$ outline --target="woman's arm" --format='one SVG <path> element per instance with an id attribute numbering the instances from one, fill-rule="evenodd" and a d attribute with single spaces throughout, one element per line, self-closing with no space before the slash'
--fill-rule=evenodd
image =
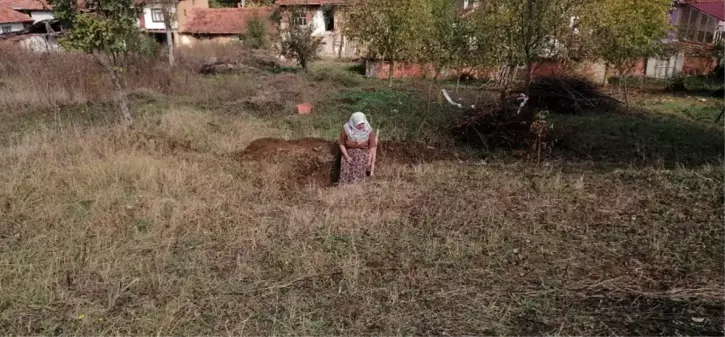
<path id="1" fill-rule="evenodd" d="M 346 138 L 347 138 L 345 133 L 343 129 L 340 136 L 339 135 L 338 144 L 343 157 L 345 161 L 349 162 L 351 160 L 347 151 L 346 144 Z"/>

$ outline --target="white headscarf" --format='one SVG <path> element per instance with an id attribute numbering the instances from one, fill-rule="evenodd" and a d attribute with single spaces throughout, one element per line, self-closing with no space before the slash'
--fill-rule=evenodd
<path id="1" fill-rule="evenodd" d="M 349 139 L 356 142 L 363 142 L 368 140 L 370 135 L 373 130 L 365 115 L 361 112 L 354 112 L 351 116 L 348 122 L 344 124 L 343 129 Z M 356 126 L 361 124 L 365 124 L 363 130 L 359 130 Z"/>

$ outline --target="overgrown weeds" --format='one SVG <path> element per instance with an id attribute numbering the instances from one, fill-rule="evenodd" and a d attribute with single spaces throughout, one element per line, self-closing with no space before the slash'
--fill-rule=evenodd
<path id="1" fill-rule="evenodd" d="M 23 51 L 17 48 L 5 44 L 0 47 L 4 56 L 0 64 L 0 109 L 7 111 L 24 112 L 31 112 L 35 110 L 57 110 L 63 107 L 80 104 L 102 104 L 113 100 L 113 86 L 93 57 L 78 53 L 64 53 L 42 54 Z M 168 95 L 187 97 L 191 96 L 216 102 L 234 99 L 227 92 L 233 91 L 235 95 L 248 95 L 250 84 L 229 81 L 217 86 L 218 80 L 201 80 L 199 73 L 203 65 L 213 61 L 240 64 L 261 69 L 271 69 L 276 67 L 276 61 L 262 51 L 253 51 L 234 44 L 227 45 L 206 43 L 200 43 L 194 47 L 184 48 L 178 52 L 177 66 L 171 70 L 162 59 L 154 57 L 136 57 L 123 72 L 129 91 L 152 91 Z"/>

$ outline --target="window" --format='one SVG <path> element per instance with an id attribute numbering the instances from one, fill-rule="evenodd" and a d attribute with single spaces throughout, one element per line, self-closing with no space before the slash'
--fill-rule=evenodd
<path id="1" fill-rule="evenodd" d="M 296 13 L 294 19 L 293 18 L 293 23 L 298 26 L 306 26 L 307 24 L 307 18 L 306 13 L 302 12 L 300 13 Z"/>
<path id="2" fill-rule="evenodd" d="M 151 10 L 152 22 L 164 22 L 164 17 L 162 9 L 153 9 Z"/>
<path id="3" fill-rule="evenodd" d="M 680 39 L 691 42 L 708 43 L 712 43 L 715 31 L 717 28 L 717 20 L 713 17 L 700 11 L 690 7 L 687 7 L 682 13 L 682 15 L 678 29 Z"/>
<path id="4" fill-rule="evenodd" d="M 4 25 L 2 26 L 1 27 L 2 33 L 7 33 L 11 32 L 11 26 L 9 25 Z"/>

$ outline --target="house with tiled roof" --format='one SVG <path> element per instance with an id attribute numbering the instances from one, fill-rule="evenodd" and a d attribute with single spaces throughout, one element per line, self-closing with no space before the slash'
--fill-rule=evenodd
<path id="1" fill-rule="evenodd" d="M 725 0 L 674 0 L 670 15 L 670 22 L 675 28 L 669 38 L 669 42 L 677 45 L 679 52 L 668 57 L 647 59 L 645 74 L 650 77 L 663 78 L 669 78 L 679 74 L 688 75 L 706 74 L 712 71 L 717 65 L 716 59 L 709 55 L 714 43 L 722 39 L 725 31 Z"/>
<path id="2" fill-rule="evenodd" d="M 0 0 L 0 34 L 5 34 L 18 32 L 22 31 L 32 24 L 41 21 L 53 19 L 52 10 L 48 4 L 42 0 Z"/>
<path id="3" fill-rule="evenodd" d="M 220 42 L 226 41 L 239 40 L 240 36 L 246 33 L 249 22 L 255 18 L 259 19 L 261 22 L 267 26 L 267 32 L 273 32 L 274 28 L 270 18 L 274 9 L 267 7 L 241 7 L 241 5 L 236 8 L 193 8 L 189 20 L 179 30 L 179 43 L 183 45 L 188 45 L 200 40 L 214 40 Z"/>
<path id="4" fill-rule="evenodd" d="M 54 19 L 51 6 L 44 0 L 0 0 L 0 43 L 7 44 L 15 44 L 29 51 L 42 52 L 58 51 L 60 48 L 56 37 L 62 32 L 58 21 Z"/>
<path id="5" fill-rule="evenodd" d="M 0 34 L 7 34 L 15 32 L 22 31 L 28 26 L 33 23 L 33 19 L 29 15 L 16 11 L 11 8 L 7 7 L 0 7 Z"/>
<path id="6" fill-rule="evenodd" d="M 285 29 L 290 24 L 307 26 L 311 24 L 314 28 L 313 35 L 321 39 L 322 43 L 319 50 L 320 56 L 340 56 L 349 57 L 356 56 L 358 52 L 358 47 L 343 34 L 344 17 L 343 13 L 345 6 L 349 4 L 351 0 L 276 0 L 275 5 L 279 8 L 281 13 L 287 13 L 282 15 L 281 29 Z"/>
<path id="7" fill-rule="evenodd" d="M 0 0 L 0 7 L 9 8 L 17 12 L 30 16 L 33 20 L 33 22 L 37 22 L 45 20 L 49 20 L 53 19 L 52 7 L 44 0 Z"/>
<path id="8" fill-rule="evenodd" d="M 676 1 L 671 16 L 671 23 L 677 27 L 677 33 L 676 38 L 681 41 L 696 43 L 711 44 L 721 37 L 725 26 L 725 0 L 690 0 L 688 1 Z"/>
<path id="9" fill-rule="evenodd" d="M 155 38 L 160 43 L 167 43 L 167 30 L 171 30 L 172 34 L 173 43 L 178 44 L 179 32 L 184 28 L 192 14 L 192 11 L 198 9 L 209 9 L 209 0 L 178 0 L 174 1 L 174 9 L 176 18 L 175 22 L 171 23 L 171 27 L 166 27 L 162 1 L 158 0 L 136 0 L 136 4 L 143 7 L 139 21 L 139 26 L 141 30 Z"/>

